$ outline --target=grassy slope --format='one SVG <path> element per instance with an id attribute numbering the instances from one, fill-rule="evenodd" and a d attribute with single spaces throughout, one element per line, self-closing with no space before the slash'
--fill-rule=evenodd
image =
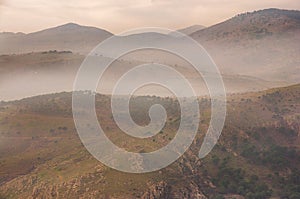
<path id="1" fill-rule="evenodd" d="M 212 197 L 221 194 L 240 194 L 250 198 L 254 197 L 245 192 L 257 190 L 241 183 L 249 181 L 257 187 L 264 183 L 273 191 L 272 195 L 277 196 L 283 193 L 285 188 L 279 180 L 288 180 L 292 170 L 299 168 L 300 164 L 299 152 L 300 84 L 290 87 L 270 90 L 257 93 L 251 93 L 228 96 L 228 113 L 225 127 L 219 142 L 210 155 L 199 162 L 197 158 L 197 153 L 209 120 L 209 100 L 201 99 L 200 104 L 202 111 L 202 119 L 200 123 L 199 136 L 192 146 L 183 157 L 170 166 L 160 171 L 142 175 L 127 174 L 110 169 L 95 160 L 83 147 L 76 133 L 71 115 L 71 93 L 64 93 L 34 97 L 18 101 L 0 104 L 0 184 L 0 195 L 14 198 L 43 197 L 101 197 L 112 196 L 122 198 L 140 197 L 154 184 L 164 181 L 171 187 L 171 194 L 179 192 L 191 192 L 190 188 L 191 184 L 196 184 L 205 195 Z M 154 103 L 163 103 L 167 109 L 169 122 L 163 132 L 152 138 L 141 140 L 135 139 L 120 133 L 110 116 L 109 97 L 100 95 L 97 98 L 97 111 L 102 124 L 108 131 L 107 135 L 117 144 L 131 151 L 152 151 L 168 143 L 173 136 L 178 126 L 178 107 L 175 100 L 160 98 L 137 98 L 133 100 L 132 113 L 133 117 L 137 123 L 144 124 L 149 120 L 147 113 L 147 107 Z M 226 182 L 234 188 L 224 187 L 221 183 L 226 175 L 239 173 L 235 170 L 240 168 L 244 174 L 239 174 L 237 182 Z M 290 151 L 284 151 L 283 159 L 275 160 L 266 158 L 281 155 L 272 149 L 279 146 L 295 150 L 294 156 L 289 156 Z M 254 174 L 259 178 L 254 182 L 250 181 Z M 238 191 L 235 184 L 241 187 L 247 191 Z"/>

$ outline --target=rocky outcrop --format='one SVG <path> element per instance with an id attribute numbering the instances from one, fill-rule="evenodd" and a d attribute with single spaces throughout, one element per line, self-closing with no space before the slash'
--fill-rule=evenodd
<path id="1" fill-rule="evenodd" d="M 178 187 L 168 185 L 167 183 L 162 181 L 157 184 L 150 186 L 149 190 L 142 196 L 142 199 L 169 199 L 173 198 L 190 199 L 190 198 L 197 199 L 207 199 L 207 197 L 206 197 L 195 183 L 191 183 L 184 186 L 178 188 Z"/>
<path id="2" fill-rule="evenodd" d="M 202 192 L 200 189 L 195 183 L 192 182 L 186 186 L 183 187 L 178 189 L 172 189 L 171 197 L 169 198 L 173 198 L 190 199 L 190 198 L 197 199 L 207 199 L 207 198 Z"/>
<path id="3" fill-rule="evenodd" d="M 150 186 L 149 190 L 145 193 L 143 195 L 141 198 L 144 199 L 167 199 L 169 194 L 170 188 L 167 184 L 166 182 L 162 181 L 157 184 Z"/>

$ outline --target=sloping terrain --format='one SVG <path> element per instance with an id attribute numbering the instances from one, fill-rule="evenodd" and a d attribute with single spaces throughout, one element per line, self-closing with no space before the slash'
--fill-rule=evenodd
<path id="1" fill-rule="evenodd" d="M 256 11 L 239 14 L 230 19 L 220 23 L 204 29 L 198 31 L 191 34 L 191 36 L 196 38 L 198 37 L 204 40 L 230 40 L 233 42 L 240 41 L 248 39 L 256 39 L 275 35 L 277 36 L 281 34 L 292 34 L 300 29 L 300 11 L 294 10 L 284 10 L 272 8 L 263 10 Z"/>
<path id="2" fill-rule="evenodd" d="M 68 23 L 63 25 L 32 33 L 27 34 L 21 33 L 0 33 L 0 54 L 20 54 L 34 52 L 47 51 L 51 50 L 66 51 L 71 51 L 83 53 L 87 53 L 91 51 L 97 44 L 113 35 L 111 33 L 105 30 L 93 27 L 81 26 L 77 24 L 72 23 Z"/>
<path id="3" fill-rule="evenodd" d="M 187 35 L 191 35 L 191 34 L 203 29 L 207 28 L 206 27 L 201 25 L 192 25 L 194 26 L 190 26 L 182 29 L 176 30 L 182 33 Z"/>
<path id="4" fill-rule="evenodd" d="M 287 81 L 299 83 L 300 62 L 299 57 L 300 48 L 298 44 L 300 43 L 300 11 L 272 9 L 266 9 L 258 11 L 240 14 L 230 19 L 223 22 L 191 34 L 191 36 L 206 48 L 219 67 L 222 73 L 232 73 L 257 77 L 266 80 L 280 80 L 289 79 Z"/>
<path id="5" fill-rule="evenodd" d="M 210 100 L 205 98 L 199 99 L 199 104 L 201 108 L 201 118 L 199 132 L 190 149 L 178 160 L 168 167 L 159 171 L 146 174 L 127 174 L 110 169 L 94 159 L 85 149 L 80 142 L 73 124 L 71 109 L 71 93 L 63 93 L 40 96 L 11 102 L 1 102 L 0 107 L 0 196 L 6 198 L 70 198 L 79 197 L 92 198 L 231 198 L 267 198 L 274 196 L 285 198 L 299 198 L 300 136 L 300 85 L 268 90 L 256 93 L 237 94 L 228 96 L 228 111 L 225 126 L 221 137 L 216 147 L 206 158 L 199 160 L 197 155 L 204 135 L 207 129 L 210 116 Z M 168 114 L 167 123 L 163 130 L 156 136 L 142 140 L 122 134 L 112 119 L 110 111 L 110 97 L 103 95 L 96 95 L 96 109 L 100 123 L 106 131 L 107 136 L 117 145 L 131 151 L 148 152 L 166 145 L 174 136 L 180 120 L 178 102 L 171 98 L 147 97 L 136 97 L 132 99 L 131 114 L 135 122 L 143 126 L 149 121 L 148 108 L 153 104 L 160 103 L 165 107 Z"/>

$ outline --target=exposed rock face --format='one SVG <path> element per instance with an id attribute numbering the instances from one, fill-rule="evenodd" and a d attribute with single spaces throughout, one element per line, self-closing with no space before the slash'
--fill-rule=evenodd
<path id="1" fill-rule="evenodd" d="M 190 199 L 190 198 L 197 199 L 207 199 L 207 198 L 202 192 L 198 186 L 194 183 L 193 182 L 184 187 L 183 187 L 177 190 L 173 190 L 171 196 L 171 198 L 175 198 Z"/>
<path id="2" fill-rule="evenodd" d="M 144 199 L 164 199 L 169 198 L 168 196 L 169 190 L 170 192 L 170 187 L 168 186 L 166 182 L 162 181 L 155 185 L 152 185 L 149 189 L 141 198 Z"/>
<path id="3" fill-rule="evenodd" d="M 197 185 L 193 183 L 191 183 L 179 189 L 176 188 L 176 189 L 171 186 L 169 186 L 165 181 L 164 183 L 163 181 L 159 183 L 150 187 L 150 188 L 142 197 L 142 199 L 169 199 L 173 198 L 190 199 L 190 198 L 197 199 L 207 199 L 207 198 L 201 191 Z"/>

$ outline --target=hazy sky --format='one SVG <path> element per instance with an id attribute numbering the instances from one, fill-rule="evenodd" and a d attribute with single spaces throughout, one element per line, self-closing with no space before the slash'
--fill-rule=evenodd
<path id="1" fill-rule="evenodd" d="M 288 9 L 300 9 L 300 0 L 85 0 L 0 0 L 0 31 L 25 32 L 31 32 L 66 23 L 71 22 L 103 28 L 115 33 L 129 29 L 144 26 L 152 26 L 176 29 L 196 24 L 208 26 L 222 21 L 242 12 L 256 10 L 273 7 Z"/>

